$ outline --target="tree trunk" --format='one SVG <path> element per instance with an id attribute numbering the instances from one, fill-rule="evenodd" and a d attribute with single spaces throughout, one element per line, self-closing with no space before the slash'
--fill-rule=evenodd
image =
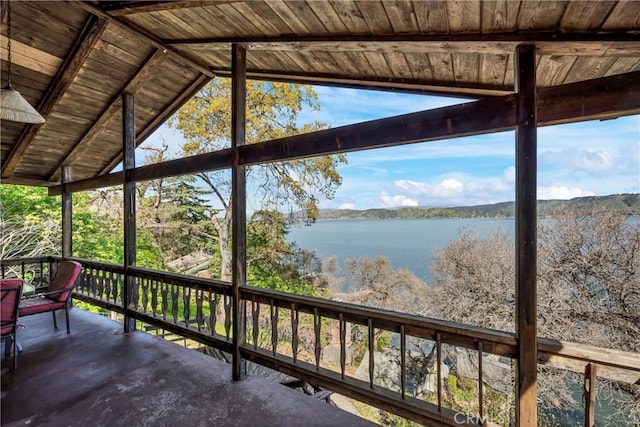
<path id="1" fill-rule="evenodd" d="M 220 279 L 224 281 L 232 281 L 232 270 L 233 266 L 232 257 L 232 249 L 231 245 L 229 229 L 228 225 L 225 220 L 225 222 L 221 224 L 219 235 L 219 247 L 221 259 L 221 264 Z"/>

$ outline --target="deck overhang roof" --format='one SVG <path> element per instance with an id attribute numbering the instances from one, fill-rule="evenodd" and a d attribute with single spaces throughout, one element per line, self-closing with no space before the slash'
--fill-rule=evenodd
<path id="1" fill-rule="evenodd" d="M 2 182 L 49 186 L 59 184 L 62 165 L 72 166 L 74 181 L 108 174 L 122 160 L 121 94 L 132 93 L 136 100 L 136 144 L 141 143 L 214 76 L 230 76 L 232 43 L 241 43 L 247 48 L 247 74 L 249 78 L 335 85 L 478 98 L 512 94 L 514 85 L 513 54 L 518 43 L 535 44 L 537 51 L 537 84 L 539 89 L 640 71 L 640 7 L 633 1 L 505 1 L 462 2 L 454 1 L 241 1 L 232 0 L 188 1 L 78 1 L 62 2 L 16 1 L 12 3 L 13 84 L 48 120 L 40 126 L 3 121 L 1 125 Z M 2 2 L 2 35 L 6 41 L 6 0 Z M 6 76 L 6 42 L 2 41 L 2 76 Z M 624 107 L 619 115 L 637 113 L 639 109 Z"/>

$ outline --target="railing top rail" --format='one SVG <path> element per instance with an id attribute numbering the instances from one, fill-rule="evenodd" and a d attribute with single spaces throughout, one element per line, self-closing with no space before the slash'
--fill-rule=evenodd
<path id="1" fill-rule="evenodd" d="M 544 359 L 545 354 L 581 361 L 587 363 L 593 363 L 636 372 L 640 372 L 640 354 L 619 350 L 603 348 L 584 344 L 562 341 L 538 337 L 538 348 L 539 358 Z"/>
<path id="2" fill-rule="evenodd" d="M 395 312 L 371 307 L 365 307 L 354 304 L 306 296 L 294 295 L 272 290 L 250 286 L 241 287 L 241 294 L 244 299 L 250 300 L 254 296 L 288 307 L 293 303 L 299 308 L 318 308 L 326 313 L 345 314 L 353 321 L 354 317 L 365 325 L 370 318 L 377 323 L 403 325 L 418 328 L 434 329 L 440 332 L 449 333 L 456 335 L 464 335 L 479 340 L 493 342 L 510 346 L 516 346 L 515 334 L 506 332 L 422 316 Z"/>
<path id="3" fill-rule="evenodd" d="M 70 260 L 76 261 L 87 267 L 91 266 L 92 267 L 99 267 L 97 268 L 103 267 L 108 268 L 114 270 L 120 270 L 124 271 L 124 266 L 120 264 L 104 262 L 102 261 L 96 261 L 80 258 L 75 257 L 71 257 Z"/>
<path id="4" fill-rule="evenodd" d="M 167 272 L 163 272 L 151 269 L 139 267 L 130 267 L 129 270 L 136 276 L 143 277 L 156 278 L 167 281 L 176 282 L 181 282 L 207 288 L 211 288 L 212 287 L 220 290 L 231 291 L 231 283 L 219 280 L 195 277 L 177 273 Z"/>
<path id="5" fill-rule="evenodd" d="M 40 257 L 20 258 L 12 258 L 4 259 L 0 260 L 0 265 L 17 265 L 23 263 L 38 263 L 42 261 L 45 262 L 50 260 L 54 257 L 48 256 L 44 256 Z"/>

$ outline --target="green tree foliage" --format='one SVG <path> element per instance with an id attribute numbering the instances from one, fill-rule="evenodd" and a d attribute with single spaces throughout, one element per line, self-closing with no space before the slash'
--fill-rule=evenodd
<path id="1" fill-rule="evenodd" d="M 301 209 L 306 219 L 312 221 L 318 217 L 318 197 L 332 198 L 336 189 L 341 183 L 341 178 L 337 171 L 338 164 L 346 161 L 345 156 L 324 156 L 252 167 L 247 168 L 248 183 L 255 186 L 255 196 L 261 200 L 263 210 L 274 210 L 285 207 Z M 303 109 L 319 110 L 317 95 L 311 87 L 292 84 L 249 81 L 247 85 L 246 132 L 246 143 L 249 144 L 321 129 L 325 126 L 318 122 L 299 124 L 299 116 Z M 182 133 L 187 142 L 183 146 L 183 156 L 215 151 L 229 146 L 231 137 L 231 88 L 229 79 L 215 79 L 204 88 L 177 113 L 173 123 Z M 230 281 L 232 267 L 230 233 L 231 225 L 231 184 L 229 171 L 201 173 L 197 175 L 211 192 L 220 211 L 219 215 L 211 215 L 210 219 L 215 231 L 221 265 L 219 278 Z"/>
<path id="2" fill-rule="evenodd" d="M 61 254 L 61 198 L 48 196 L 46 188 L 6 185 L 0 185 L 0 201 L 2 205 L 2 258 L 32 257 Z M 123 263 L 123 231 L 121 214 L 113 214 L 121 211 L 121 199 L 109 192 L 75 193 L 73 199 L 73 256 L 106 262 Z M 138 259 L 153 267 L 160 267 L 158 251 L 152 246 L 148 234 L 138 232 Z"/>
<path id="3" fill-rule="evenodd" d="M 45 188 L 30 187 L 2 184 L 0 188 L 0 255 L 2 259 L 25 257 L 35 257 L 43 255 L 59 254 L 61 247 L 61 235 L 59 230 L 61 219 L 60 197 L 49 197 Z"/>
<path id="4" fill-rule="evenodd" d="M 283 214 L 277 211 L 267 211 L 263 210 L 254 213 L 247 229 L 247 249 L 248 281 L 253 285 L 286 292 L 308 295 L 317 295 L 325 289 L 325 284 L 320 273 L 320 261 L 315 253 L 303 250 L 287 242 L 285 237 L 288 231 L 287 220 Z"/>

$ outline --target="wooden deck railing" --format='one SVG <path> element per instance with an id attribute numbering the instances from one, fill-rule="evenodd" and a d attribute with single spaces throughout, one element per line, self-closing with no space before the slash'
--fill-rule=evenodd
<path id="1" fill-rule="evenodd" d="M 244 304 L 244 330 L 246 339 L 240 348 L 240 357 L 263 365 L 416 421 L 433 425 L 477 424 L 495 420 L 496 414 L 489 411 L 488 394 L 501 381 L 506 395 L 513 395 L 513 366 L 517 345 L 516 336 L 510 333 L 419 316 L 398 313 L 318 298 L 301 296 L 248 286 L 241 288 L 240 298 Z M 232 289 L 229 283 L 133 267 L 127 272 L 123 266 L 78 259 L 84 266 L 74 297 L 78 299 L 124 314 L 123 298 L 126 273 L 135 277 L 136 289 L 131 292 L 126 314 L 140 321 L 227 352 L 232 352 L 231 338 L 232 322 Z M 594 425 L 597 377 L 632 385 L 640 383 L 640 354 L 538 338 L 538 360 L 540 364 L 584 375 L 585 425 Z M 476 403 L 467 402 L 464 414 L 446 399 L 447 361 L 451 354 L 467 358 L 465 375 L 475 386 Z M 2 275 L 20 276 L 39 283 L 47 283 L 61 258 L 55 257 L 1 261 Z M 349 349 L 348 338 L 356 327 L 365 346 L 367 372 L 354 373 L 347 356 Z M 432 389 L 419 397 L 412 380 L 416 366 L 409 362 L 417 354 L 422 375 L 431 375 Z M 334 362 L 322 361 L 329 327 L 336 332 L 339 358 Z M 392 347 L 386 355 L 394 360 L 389 364 L 378 363 L 376 341 L 384 333 L 391 335 Z M 502 378 L 496 379 L 495 365 L 501 368 Z"/>

